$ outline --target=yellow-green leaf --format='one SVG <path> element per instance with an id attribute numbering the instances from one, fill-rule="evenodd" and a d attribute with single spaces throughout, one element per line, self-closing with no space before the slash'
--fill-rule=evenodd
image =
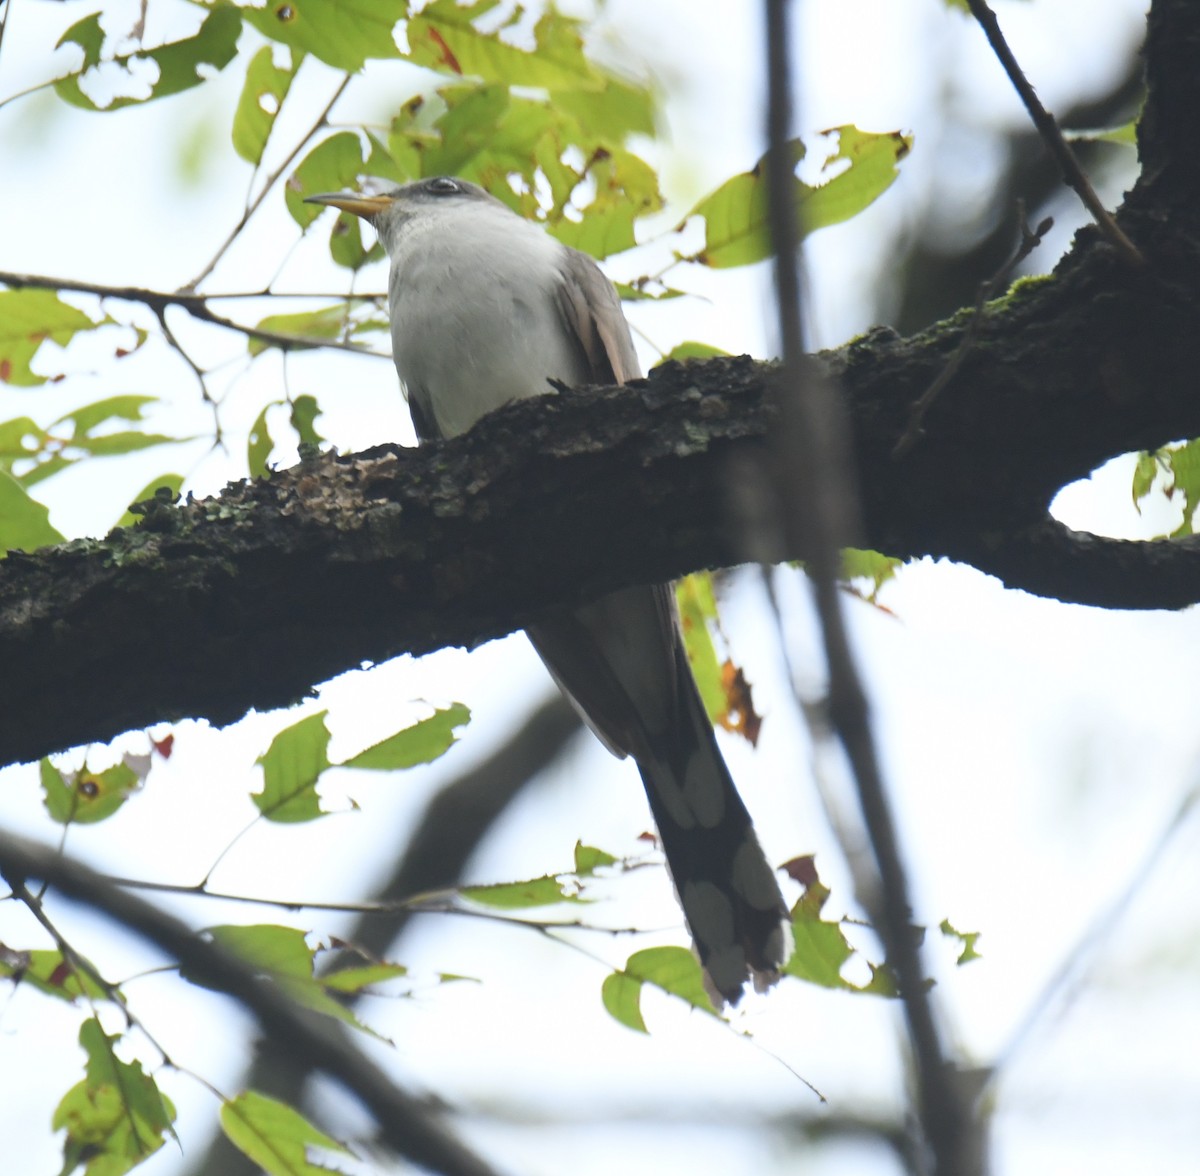
<path id="1" fill-rule="evenodd" d="M 240 156 L 248 162 L 257 166 L 260 162 L 269 136 L 304 55 L 300 50 L 293 51 L 289 66 L 275 65 L 273 48 L 264 45 L 249 63 L 231 130 L 233 146 Z"/>
<path id="2" fill-rule="evenodd" d="M 68 962 L 60 951 L 45 949 L 18 951 L 6 946 L 0 949 L 0 977 L 8 978 L 19 984 L 27 984 L 48 995 L 70 1002 L 84 996 L 90 1001 L 108 1000 L 110 994 L 85 972 Z"/>
<path id="3" fill-rule="evenodd" d="M 560 878 L 551 874 L 542 877 L 519 882 L 460 888 L 458 893 L 464 898 L 484 906 L 506 909 L 520 909 L 564 903 L 577 903 L 585 901 L 576 894 L 570 892 Z"/>
<path id="4" fill-rule="evenodd" d="M 53 290 L 29 289 L 0 290 L 0 381 L 21 386 L 31 386 L 44 383 L 47 377 L 32 371 L 30 363 L 46 339 L 64 347 L 77 332 L 86 331 L 113 320 L 106 318 L 97 323 L 83 311 L 62 301 Z"/>
<path id="5" fill-rule="evenodd" d="M 387 59 L 401 56 L 394 37 L 395 26 L 407 14 L 408 0 L 268 0 L 265 8 L 243 8 L 244 19 L 267 37 L 312 55 L 340 70 L 356 73 L 369 59 Z"/>
<path id="6" fill-rule="evenodd" d="M 911 149 L 911 137 L 897 132 L 874 134 L 849 125 L 833 129 L 838 137 L 837 149 L 828 155 L 821 168 L 823 177 L 844 162 L 847 166 L 814 187 L 793 176 L 791 184 L 798 232 L 802 235 L 850 218 L 871 204 L 896 179 L 898 163 Z M 705 247 L 691 259 L 714 268 L 734 267 L 763 260 L 772 254 L 766 183 L 766 160 L 764 156 L 750 171 L 735 176 L 692 208 L 688 216 L 702 216 L 705 221 Z M 805 147 L 798 139 L 787 146 L 796 165 L 805 157 Z"/>
<path id="7" fill-rule="evenodd" d="M 32 551 L 38 548 L 62 542 L 64 537 L 49 523 L 49 508 L 32 499 L 20 483 L 7 472 L 0 470 L 0 558 L 10 550 Z"/>
<path id="8" fill-rule="evenodd" d="M 456 703 L 449 707 L 437 710 L 433 715 L 377 743 L 345 761 L 339 766 L 360 769 L 383 770 L 400 770 L 431 762 L 443 755 L 456 740 L 455 731 L 470 720 L 470 711 L 466 706 Z"/>
<path id="9" fill-rule="evenodd" d="M 247 436 L 247 460 L 249 475 L 252 479 L 264 478 L 268 473 L 267 463 L 274 446 L 274 441 L 268 429 L 267 416 L 270 409 L 281 403 L 273 400 L 263 407 L 251 426 Z"/>
<path id="10" fill-rule="evenodd" d="M 264 783 L 262 791 L 252 794 L 251 798 L 264 817 L 275 822 L 290 823 L 310 821 L 325 815 L 316 786 L 322 772 L 330 766 L 327 754 L 330 735 L 325 723 L 326 710 L 304 718 L 276 735 L 268 749 L 257 761 L 263 768 Z"/>
<path id="11" fill-rule="evenodd" d="M 631 955 L 623 969 L 608 976 L 602 986 L 602 1000 L 607 1011 L 622 1024 L 643 1033 L 647 1031 L 641 1011 L 640 1002 L 644 986 L 648 984 L 684 1001 L 696 1009 L 714 1016 L 718 1013 L 705 989 L 702 970 L 694 955 L 685 948 L 668 946 L 641 950 Z"/>
<path id="12" fill-rule="evenodd" d="M 350 308 L 349 303 L 338 303 L 316 310 L 266 316 L 256 325 L 259 330 L 287 337 L 293 346 L 320 346 L 322 342 L 335 340 L 346 327 Z M 269 348 L 285 346 L 282 342 L 247 336 L 247 350 L 252 355 L 257 355 Z"/>
<path id="13" fill-rule="evenodd" d="M 528 51 L 501 38 L 502 29 L 482 33 L 474 23 L 494 9 L 499 0 L 473 0 L 465 5 L 453 0 L 434 0 L 408 22 L 407 31 L 411 61 L 438 71 L 523 86 L 562 89 L 602 88 L 603 80 L 584 53 L 580 21 L 549 8 L 539 19 L 534 27 L 535 48 Z"/>
<path id="14" fill-rule="evenodd" d="M 303 203 L 307 196 L 343 190 L 353 186 L 363 167 L 362 143 L 356 134 L 344 130 L 326 138 L 310 151 L 297 167 L 285 188 L 285 204 L 292 218 L 302 228 L 307 228 L 323 211 L 323 206 Z"/>
<path id="15" fill-rule="evenodd" d="M 106 1035 L 95 1017 L 82 1024 L 79 1039 L 88 1056 L 85 1079 L 69 1090 L 57 1106 L 52 1121 L 53 1130 L 65 1130 L 63 1174 L 85 1165 L 88 1176 L 118 1176 L 131 1170 L 161 1147 L 169 1133 L 173 1136 L 174 1107 L 138 1062 L 128 1063 L 118 1058 L 113 1050 L 120 1037 Z"/>
<path id="16" fill-rule="evenodd" d="M 344 1155 L 351 1154 L 345 1146 L 321 1131 L 290 1106 L 255 1091 L 247 1091 L 224 1103 L 220 1111 L 220 1121 L 227 1138 L 256 1165 L 271 1176 L 328 1176 L 330 1168 L 311 1162 L 308 1151 L 313 1147 Z"/>
<path id="17" fill-rule="evenodd" d="M 947 919 L 943 919 L 939 925 L 939 929 L 946 937 L 958 940 L 961 945 L 961 949 L 956 962 L 960 966 L 982 957 L 976 946 L 982 934 L 981 932 L 963 932 L 956 929 Z"/>
<path id="18" fill-rule="evenodd" d="M 241 27 L 241 11 L 230 5 L 220 5 L 210 9 L 198 31 L 192 36 L 149 49 L 141 48 L 132 53 L 103 58 L 104 38 L 98 12 L 79 21 L 64 33 L 57 45 L 73 44 L 84 50 L 83 68 L 55 80 L 54 89 L 63 100 L 88 110 L 112 110 L 175 94 L 200 84 L 206 80 L 199 67 L 206 66 L 220 71 L 234 58 Z M 139 91 L 145 86 L 144 72 L 140 67 L 135 74 L 129 63 L 153 62 L 158 75 L 150 85 L 149 93 L 120 95 L 101 105 L 94 100 L 81 88 L 90 71 L 101 65 L 116 66 L 126 71 L 130 88 Z M 111 73 L 106 73 L 106 81 L 111 80 Z"/>

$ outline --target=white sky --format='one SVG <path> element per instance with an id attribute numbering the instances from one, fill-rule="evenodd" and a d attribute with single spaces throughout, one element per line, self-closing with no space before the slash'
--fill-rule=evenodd
<path id="1" fill-rule="evenodd" d="M 922 922 L 982 931 L 982 960 L 961 971 L 936 933 L 926 944 L 952 1034 L 968 1058 L 985 1065 L 1003 1050 L 1092 921 L 1103 920 L 1196 779 L 1197 745 L 1191 651 L 1200 635 L 1196 612 L 1129 614 L 1066 606 L 1008 591 L 973 570 L 926 561 L 905 570 L 883 597 L 889 613 L 848 602 Z M 414 1084 L 476 1109 L 468 1135 L 511 1173 L 573 1173 L 797 1171 L 796 1153 L 755 1126 L 754 1115 L 818 1115 L 816 1100 L 768 1051 L 823 1090 L 835 1114 L 894 1107 L 901 1080 L 895 1007 L 788 983 L 747 1007 L 740 1022 L 765 1050 L 662 1001 L 647 1001 L 650 1037 L 614 1025 L 599 1006 L 600 966 L 526 932 L 460 919 L 424 919 L 398 953 L 416 968 L 474 974 L 483 985 L 430 986 L 414 1001 L 370 1001 L 363 1015 L 399 1045 L 391 1058 Z M 1036 1027 L 997 1089 L 996 1174 L 1054 1171 L 1191 1173 L 1200 1143 L 1195 982 L 1200 925 L 1188 899 L 1197 883 L 1195 822 L 1185 828 L 1093 959 L 1077 999 Z M 803 21 L 802 126 L 913 130 L 917 148 L 892 191 L 853 226 L 816 235 L 810 246 L 814 341 L 831 346 L 870 325 L 895 241 L 923 200 L 949 201 L 955 215 L 987 189 L 988 131 L 1021 117 L 976 29 L 932 0 L 809 0 Z M 225 234 L 245 195 L 245 166 L 220 142 L 193 188 L 178 179 L 178 156 L 226 127 L 238 80 L 234 72 L 210 86 L 203 117 L 185 97 L 108 117 L 49 110 L 40 97 L 0 108 L 2 268 L 172 289 L 196 273 Z M 460 745 L 431 770 L 344 784 L 363 809 L 300 829 L 255 828 L 213 878 L 224 890 L 352 900 L 386 872 L 393 848 L 435 784 L 488 753 L 547 682 L 522 637 L 477 650 L 397 662 L 323 687 L 337 754 L 354 751 L 422 713 L 420 701 L 465 700 L 476 714 Z M 672 149 L 662 162 L 675 219 L 703 192 L 756 160 L 761 142 L 758 5 L 690 0 L 608 0 L 600 48 L 647 64 L 667 90 Z M 180 724 L 176 754 L 112 823 L 71 832 L 70 850 L 118 872 L 193 882 L 249 818 L 254 758 L 296 714 L 253 716 L 226 733 Z M 744 574 L 729 597 L 725 623 L 767 718 L 759 751 L 724 743 L 773 859 L 815 851 L 836 912 L 853 909 L 847 877 L 814 795 L 811 748 L 792 716 L 759 586 Z M 634 770 L 583 742 L 509 814 L 470 868 L 475 880 L 506 880 L 566 868 L 576 838 L 628 853 L 648 821 Z M 11 1172 L 56 1170 L 48 1116 L 77 1073 L 77 1014 L 23 988 L 0 1005 L 0 1135 Z M 1019 58 L 1051 108 L 1105 91 L 1140 32 L 1141 5 L 1127 0 L 1042 0 L 998 7 Z M 97 372 L 38 390 L 0 389 L 0 419 L 26 412 L 46 419 L 114 390 L 164 395 L 163 431 L 202 433 L 209 422 L 181 365 L 155 347 L 100 375 L 118 338 L 112 333 L 72 350 L 72 363 Z M 412 436 L 390 364 L 333 355 L 290 364 L 291 389 L 321 399 L 321 431 L 343 450 Z M 765 273 L 687 276 L 704 297 L 632 312 L 636 325 L 662 347 L 690 337 L 765 356 L 772 346 Z M 220 1087 L 236 1081 L 242 1058 L 229 1005 L 152 976 L 129 986 L 131 1000 L 173 1055 Z M 67 473 L 44 486 L 55 524 L 67 534 L 102 532 L 165 459 L 155 452 L 114 466 Z M 46 76 L 45 50 L 83 9 L 17 1 L 0 58 L 0 97 Z M 1117 467 L 1063 494 L 1057 512 L 1070 524 L 1116 534 L 1148 534 L 1163 521 L 1139 519 L 1128 502 L 1129 469 Z M 291 222 L 271 200 L 208 288 L 246 289 L 269 278 L 293 241 Z M 666 877 L 644 871 L 611 921 L 672 928 L 663 941 L 683 941 Z M 267 358 L 232 383 L 222 420 L 234 438 L 281 389 L 279 359 Z M 63 915 L 80 947 L 116 978 L 145 966 L 147 952 L 104 928 Z M 4 773 L 4 823 L 50 842 L 32 768 Z M 190 1078 L 166 1076 L 189 1157 L 198 1154 L 216 1107 Z M 196 442 L 172 462 L 204 493 L 243 473 L 241 444 L 223 461 Z M 786 589 L 793 657 L 814 690 L 821 677 L 803 591 Z M 949 107 L 976 127 L 971 159 L 946 176 L 932 165 Z M 282 282 L 290 289 L 336 288 L 318 232 L 291 259 Z M 875 1153 L 845 1147 L 805 1157 L 806 1173 L 892 1171 Z M 408 95 L 416 76 L 378 72 L 345 114 Z M 32 928 L 10 904 L 0 908 L 0 941 L 33 944 Z M 244 908 L 177 904 L 200 924 L 259 917 Z M 614 962 L 645 943 L 590 936 L 578 942 Z M 187 1163 L 170 1147 L 142 1169 L 150 1176 L 181 1172 Z M 240 343 L 194 333 L 217 358 L 236 355 Z M 129 4 L 110 4 L 115 28 L 133 21 Z M 343 923 L 264 916 L 336 932 Z M 1064 217 L 1055 232 L 1060 249 L 1072 230 Z"/>

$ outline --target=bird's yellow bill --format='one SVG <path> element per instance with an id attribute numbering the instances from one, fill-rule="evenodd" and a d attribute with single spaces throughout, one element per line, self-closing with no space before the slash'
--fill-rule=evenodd
<path id="1" fill-rule="evenodd" d="M 325 193 L 306 197 L 304 202 L 327 205 L 351 213 L 368 220 L 372 219 L 385 210 L 392 202 L 392 197 L 384 195 L 372 195 L 357 193 Z"/>

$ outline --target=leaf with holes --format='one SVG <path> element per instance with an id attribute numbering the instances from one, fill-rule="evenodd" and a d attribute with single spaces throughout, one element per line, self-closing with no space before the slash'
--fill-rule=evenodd
<path id="1" fill-rule="evenodd" d="M 278 733 L 267 750 L 256 762 L 263 767 L 264 784 L 260 792 L 252 794 L 251 799 L 266 819 L 281 823 L 307 822 L 327 815 L 317 791 L 317 784 L 322 772 L 330 766 L 327 753 L 330 735 L 325 723 L 326 710 L 307 717 Z"/>
<path id="2" fill-rule="evenodd" d="M 240 10 L 230 5 L 220 5 L 210 9 L 195 35 L 149 49 L 141 48 L 133 53 L 103 57 L 105 39 L 98 13 L 88 16 L 68 29 L 59 40 L 58 47 L 72 43 L 83 51 L 83 68 L 54 80 L 54 87 L 60 98 L 73 105 L 92 111 L 109 111 L 176 94 L 203 83 L 207 78 L 201 67 L 220 72 L 236 55 L 242 20 Z M 151 63 L 157 74 L 147 93 L 119 95 L 104 103 L 98 103 L 85 91 L 84 84 L 103 74 L 106 85 L 123 70 L 128 88 L 140 90 L 145 86 L 143 63 Z"/>
<path id="3" fill-rule="evenodd" d="M 49 523 L 49 508 L 32 499 L 20 483 L 7 472 L 0 470 L 0 558 L 10 550 L 32 551 L 41 547 L 63 542 L 63 536 Z"/>
<path id="4" fill-rule="evenodd" d="M 405 769 L 434 761 L 446 752 L 456 741 L 455 731 L 467 724 L 470 718 L 470 711 L 466 706 L 457 703 L 447 708 L 437 710 L 432 716 L 402 730 L 355 755 L 338 766 L 350 768 L 388 771 Z"/>
<path id="5" fill-rule="evenodd" d="M 331 1168 L 311 1162 L 309 1156 L 310 1149 L 315 1148 L 341 1155 L 351 1155 L 348 1148 L 321 1131 L 290 1106 L 254 1091 L 247 1091 L 224 1103 L 220 1111 L 221 1126 L 228 1139 L 258 1167 L 271 1176 L 328 1176 Z"/>
<path id="6" fill-rule="evenodd" d="M 496 7 L 497 0 L 473 0 L 465 5 L 453 0 L 434 0 L 408 21 L 407 30 L 411 61 L 437 71 L 522 86 L 577 90 L 589 87 L 603 89 L 603 78 L 584 54 L 580 21 L 548 8 L 534 26 L 535 47 L 530 51 L 505 40 L 501 34 L 524 13 L 520 4 L 501 28 L 484 32 L 474 23 Z"/>
<path id="7" fill-rule="evenodd" d="M 273 126 L 304 56 L 303 51 L 292 52 L 290 64 L 281 67 L 275 63 L 273 48 L 264 45 L 250 61 L 233 121 L 231 133 L 234 148 L 243 159 L 256 166 L 260 163 Z"/>
<path id="8" fill-rule="evenodd" d="M 65 1130 L 63 1174 L 82 1166 L 94 1176 L 117 1176 L 130 1170 L 159 1149 L 168 1135 L 174 1136 L 175 1109 L 138 1062 L 127 1063 L 116 1057 L 115 1048 L 121 1037 L 107 1035 L 94 1017 L 82 1024 L 78 1038 L 88 1056 L 85 1079 L 69 1090 L 57 1106 L 52 1121 L 53 1130 Z"/>
<path id="9" fill-rule="evenodd" d="M 84 312 L 64 302 L 51 290 L 29 289 L 0 290 L 0 381 L 21 386 L 34 386 L 44 383 L 47 377 L 32 370 L 31 363 L 44 342 L 48 340 L 64 348 L 76 334 L 115 321 L 106 317 L 96 322 Z"/>
<path id="10" fill-rule="evenodd" d="M 694 1008 L 715 1017 L 719 1015 L 705 989 L 702 970 L 694 955 L 685 948 L 668 946 L 641 950 L 629 957 L 624 968 L 609 975 L 602 984 L 602 999 L 605 1009 L 623 1025 L 642 1033 L 647 1032 L 641 1009 L 641 999 L 645 986 L 649 985 L 686 1002 Z"/>
<path id="11" fill-rule="evenodd" d="M 338 69 L 353 73 L 360 70 L 368 59 L 382 59 L 400 57 L 393 31 L 407 13 L 409 0 L 269 0 L 265 8 L 242 8 L 244 19 L 266 37 L 312 55 Z"/>

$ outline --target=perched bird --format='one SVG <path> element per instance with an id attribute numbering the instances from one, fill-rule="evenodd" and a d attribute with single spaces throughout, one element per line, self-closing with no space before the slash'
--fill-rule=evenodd
<path id="1" fill-rule="evenodd" d="M 326 194 L 308 199 L 358 215 L 373 225 L 390 258 L 389 311 L 395 363 L 419 438 L 424 442 L 461 434 L 487 413 L 510 401 L 553 392 L 550 380 L 570 386 L 623 383 L 641 375 L 617 292 L 591 258 L 559 242 L 473 183 L 445 176 L 419 180 L 382 195 Z M 632 756 L 639 768 L 668 865 L 714 1000 L 737 1003 L 748 979 L 761 989 L 775 981 L 792 945 L 786 904 L 722 757 L 686 658 L 672 591 L 668 584 L 620 590 L 582 607 L 561 607 L 548 612 L 527 630 L 533 645 L 570 701 L 607 748 L 619 757 Z"/>

